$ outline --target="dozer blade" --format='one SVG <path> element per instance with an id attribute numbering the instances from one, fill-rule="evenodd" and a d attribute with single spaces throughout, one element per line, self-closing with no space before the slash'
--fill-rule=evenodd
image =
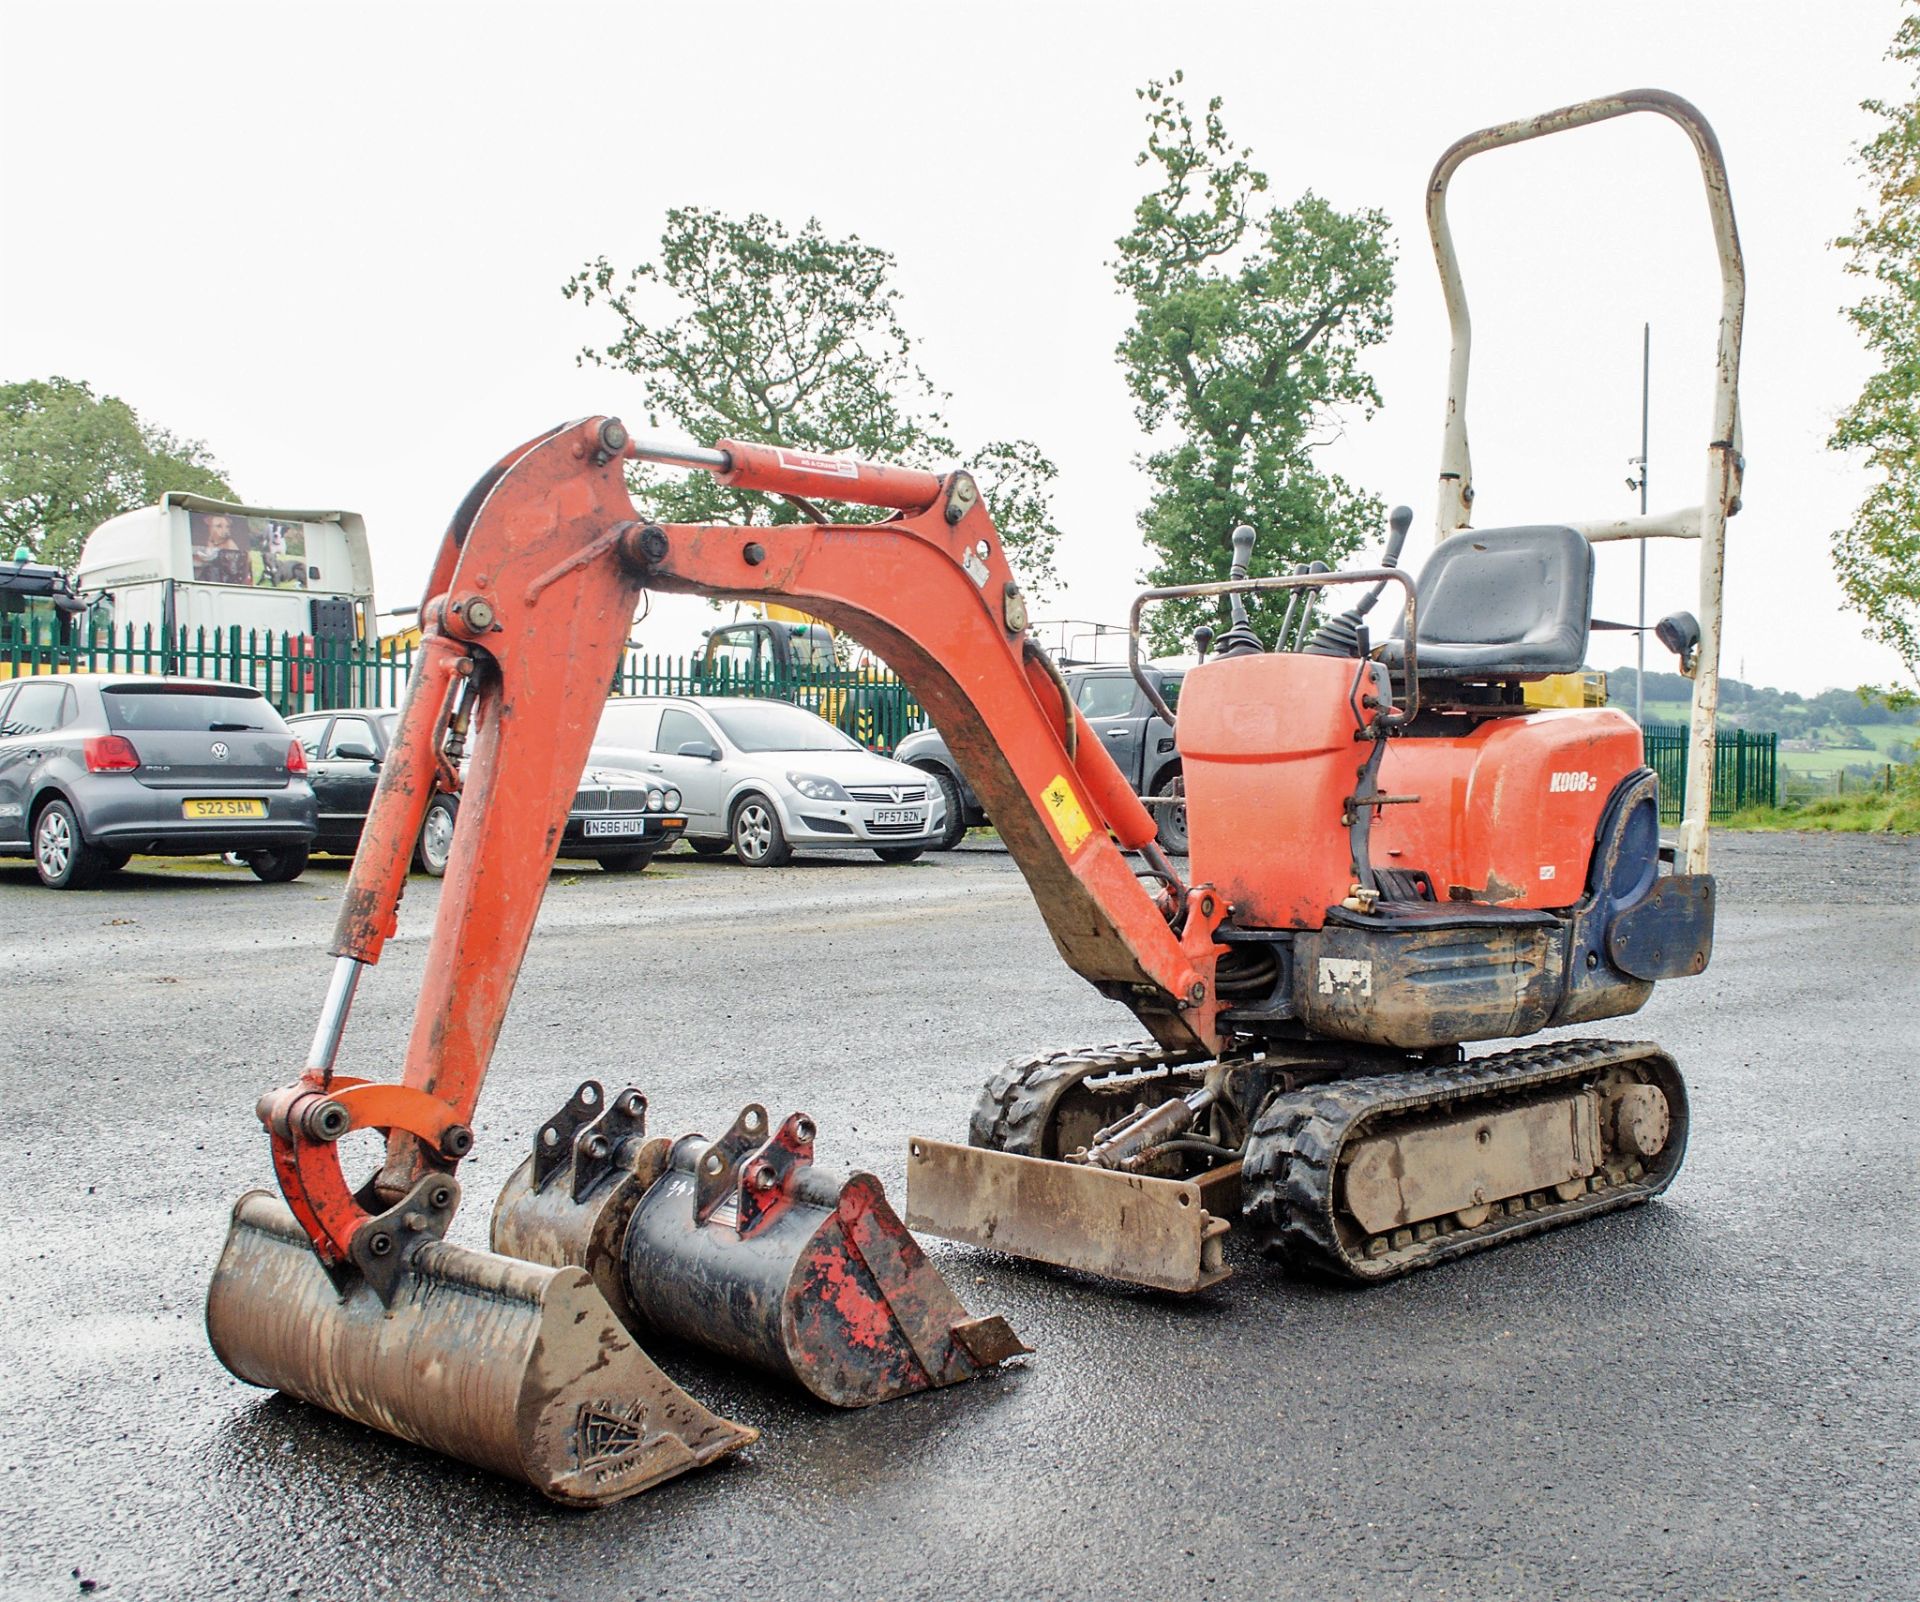
<path id="1" fill-rule="evenodd" d="M 1194 1180 L 1164 1179 L 914 1137 L 909 1144 L 907 1225 L 931 1234 L 1024 1258 L 1170 1292 L 1194 1293 L 1230 1277 L 1221 1255 L 1230 1222 L 1208 1209 L 1230 1209 L 1237 1194 L 1239 1163 L 1228 1164 Z"/>
<path id="2" fill-rule="evenodd" d="M 717 1142 L 690 1135 L 674 1143 L 644 1137 L 644 1097 L 626 1090 L 601 1112 L 599 1086 L 589 1083 L 536 1137 L 534 1155 L 509 1179 L 494 1212 L 495 1248 L 586 1268 L 633 1324 L 721 1352 L 790 1379 L 833 1406 L 858 1407 L 965 1380 L 1028 1349 L 1000 1317 L 972 1318 L 889 1204 L 877 1178 L 857 1173 L 840 1182 L 812 1167 L 813 1124 L 797 1114 L 772 1133 L 764 1107 L 750 1105 Z"/>
<path id="3" fill-rule="evenodd" d="M 390 1307 L 362 1277 L 348 1278 L 344 1295 L 324 1268 L 293 1214 L 278 1199 L 256 1190 L 241 1197 L 208 1296 L 207 1327 L 215 1353 L 231 1372 L 247 1383 L 277 1389 L 366 1425 L 531 1485 L 557 1502 L 595 1507 L 623 1499 L 747 1445 L 758 1433 L 707 1411 L 665 1376 L 635 1343 L 583 1271 L 528 1263 L 435 1240 L 417 1246 L 395 1282 Z"/>

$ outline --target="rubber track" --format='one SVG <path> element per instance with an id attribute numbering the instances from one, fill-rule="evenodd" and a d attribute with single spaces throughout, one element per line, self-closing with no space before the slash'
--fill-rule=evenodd
<path id="1" fill-rule="evenodd" d="M 1011 1062 L 988 1081 L 969 1119 L 969 1143 L 974 1146 L 1030 1156 L 1047 1156 L 1043 1145 L 1053 1110 L 1067 1093 L 1084 1080 L 1111 1073 L 1137 1073 L 1143 1080 L 1169 1067 L 1206 1060 L 1204 1053 L 1172 1053 L 1152 1040 L 1051 1051 Z"/>
<path id="2" fill-rule="evenodd" d="M 1648 1200 L 1669 1185 L 1684 1156 L 1688 1118 L 1683 1081 L 1671 1057 L 1650 1042 L 1562 1041 L 1503 1052 L 1454 1065 L 1324 1083 L 1276 1097 L 1262 1110 L 1247 1146 L 1242 1174 L 1243 1210 L 1251 1224 L 1267 1233 L 1267 1249 L 1293 1266 L 1345 1279 L 1374 1282 L 1453 1259 L 1553 1227 Z M 1355 1257 L 1341 1242 L 1334 1223 L 1334 1182 L 1342 1149 L 1369 1119 L 1461 1102 L 1469 1113 L 1477 1096 L 1503 1101 L 1515 1093 L 1578 1085 L 1618 1065 L 1641 1064 L 1668 1095 L 1671 1117 L 1670 1140 L 1641 1179 L 1620 1181 L 1565 1202 L 1556 1200 L 1497 1215 L 1476 1227 L 1414 1240 L 1379 1257 Z"/>

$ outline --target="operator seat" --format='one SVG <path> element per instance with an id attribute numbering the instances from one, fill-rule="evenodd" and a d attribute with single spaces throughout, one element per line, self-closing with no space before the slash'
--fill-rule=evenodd
<path id="1" fill-rule="evenodd" d="M 1458 532 L 1437 544 L 1418 578 L 1417 667 L 1419 678 L 1467 682 L 1523 682 L 1581 670 L 1587 650 L 1594 565 L 1593 547 L 1572 527 L 1544 525 Z M 1381 658 L 1394 670 L 1404 666 L 1404 642 L 1399 630 L 1381 646 Z"/>

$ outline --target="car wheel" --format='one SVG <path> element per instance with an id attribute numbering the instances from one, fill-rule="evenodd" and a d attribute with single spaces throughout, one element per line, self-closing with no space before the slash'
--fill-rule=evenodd
<path id="1" fill-rule="evenodd" d="M 246 861 L 251 870 L 261 881 L 269 883 L 286 883 L 297 879 L 307 868 L 310 850 L 304 845 L 247 853 Z"/>
<path id="2" fill-rule="evenodd" d="M 734 815 L 732 835 L 734 849 L 740 861 L 754 867 L 781 866 L 791 859 L 792 854 L 773 804 L 760 795 L 749 795 L 739 803 Z"/>
<path id="3" fill-rule="evenodd" d="M 654 852 L 634 852 L 599 856 L 595 859 L 603 871 L 616 874 L 637 873 L 646 869 L 652 860 Z"/>
<path id="4" fill-rule="evenodd" d="M 86 844 L 72 807 L 62 799 L 47 802 L 35 823 L 33 840 L 35 865 L 42 883 L 53 889 L 85 889 L 97 884 L 108 870 L 106 854 Z"/>
<path id="5" fill-rule="evenodd" d="M 444 876 L 449 860 L 455 823 L 455 811 L 452 802 L 443 796 L 431 802 L 422 826 L 415 853 L 415 861 L 420 870 L 435 878 Z"/>
<path id="6" fill-rule="evenodd" d="M 1185 855 L 1189 848 L 1187 811 L 1184 799 L 1184 777 L 1180 774 L 1173 774 L 1155 792 L 1156 796 L 1175 797 L 1178 804 L 1159 806 L 1152 809 L 1156 816 L 1158 844 L 1170 854 Z"/>
<path id="7" fill-rule="evenodd" d="M 726 840 L 702 839 L 688 838 L 687 843 L 697 855 L 710 858 L 722 855 L 730 848 L 731 842 Z"/>
<path id="8" fill-rule="evenodd" d="M 943 770 L 936 767 L 919 768 L 938 789 L 944 800 L 946 822 L 941 833 L 932 843 L 930 848 L 937 851 L 952 850 L 965 835 L 967 827 L 964 808 L 957 782 Z"/>
<path id="9" fill-rule="evenodd" d="M 874 848 L 874 853 L 881 861 L 889 863 L 910 863 L 920 858 L 926 848 L 922 847 L 890 847 L 888 848 Z"/>

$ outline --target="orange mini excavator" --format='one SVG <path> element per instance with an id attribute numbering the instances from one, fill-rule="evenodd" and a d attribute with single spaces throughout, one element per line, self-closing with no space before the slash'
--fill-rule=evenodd
<path id="1" fill-rule="evenodd" d="M 1056 666 L 1029 636 L 1022 593 L 973 479 L 726 440 L 708 449 L 640 444 L 611 417 L 567 424 L 505 455 L 453 516 L 428 587 L 421 652 L 339 918 L 334 979 L 304 1072 L 259 1104 L 283 1197 L 243 1197 L 208 1299 L 212 1345 L 233 1372 L 583 1503 L 610 1501 L 733 1450 L 753 1433 L 708 1413 L 652 1366 L 638 1343 L 648 1330 L 699 1340 L 853 1406 L 967 1378 L 1025 1348 L 1000 1319 L 970 1317 L 905 1227 L 1180 1292 L 1217 1282 L 1232 1208 L 1286 1261 L 1359 1280 L 1378 1280 L 1657 1195 L 1680 1166 L 1689 1114 L 1677 1065 L 1652 1044 L 1569 1038 L 1469 1058 L 1462 1047 L 1634 1013 L 1659 980 L 1700 973 L 1710 956 L 1715 886 L 1706 871 L 1724 534 L 1740 485 L 1737 394 L 1743 280 L 1725 174 L 1711 130 L 1686 102 L 1642 90 L 1480 132 L 1452 147 L 1434 172 L 1428 211 L 1455 332 L 1436 545 L 1416 584 L 1394 564 L 1409 514 L 1379 568 L 1275 577 L 1226 581 L 1147 592 L 1134 607 L 1136 674 L 1140 608 L 1158 599 L 1362 586 L 1348 611 L 1288 628 L 1271 651 L 1239 623 L 1186 679 L 1175 719 L 1192 851 L 1185 870 L 1157 848 L 1154 820 L 1090 731 Z M 1144 1044 L 1046 1054 L 991 1079 L 964 1145 L 912 1140 L 905 1225 L 872 1176 L 830 1179 L 813 1166 L 814 1124 L 750 1105 L 718 1140 L 649 1136 L 643 1095 L 586 1084 L 544 1127 L 496 1206 L 490 1253 L 445 1242 L 477 1099 L 628 625 L 644 588 L 798 605 L 885 656 L 933 717 L 1022 871 L 1065 962 L 1146 1026 Z M 1474 529 L 1465 414 L 1469 322 L 1444 216 L 1449 178 L 1471 154 L 1641 110 L 1668 116 L 1690 135 L 1704 170 L 1725 287 L 1702 505 L 1619 523 Z M 1661 625 L 1696 686 L 1686 812 L 1677 849 L 1666 847 L 1638 729 L 1618 710 L 1531 708 L 1523 687 L 1583 664 L 1596 541 L 1658 536 L 1699 541 L 1699 608 Z M 356 984 L 390 937 L 424 809 L 464 762 L 463 801 L 400 1083 L 349 1080 L 332 1067 Z M 710 472 L 731 487 L 884 509 L 880 521 L 750 527 L 658 525 L 635 513 L 622 471 L 635 458 Z M 338 1142 L 355 1128 L 386 1133 L 385 1166 L 356 1190 L 343 1177 Z M 1372 639 L 1368 608 L 1397 585 L 1397 626 Z"/>

